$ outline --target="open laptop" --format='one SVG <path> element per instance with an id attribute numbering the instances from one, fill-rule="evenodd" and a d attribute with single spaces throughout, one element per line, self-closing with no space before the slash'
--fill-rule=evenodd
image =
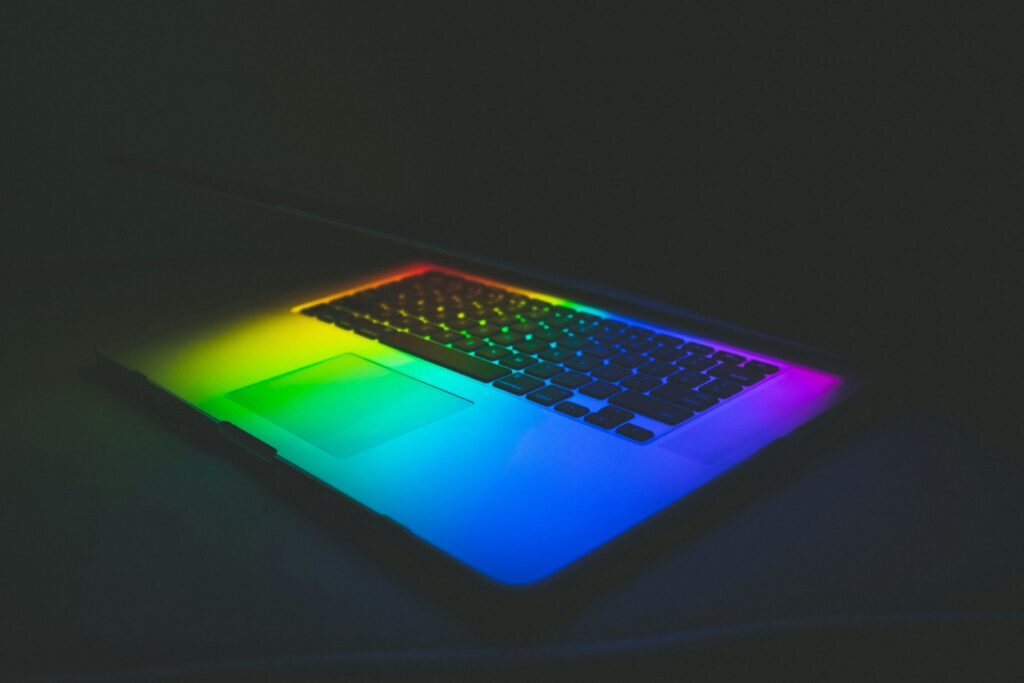
<path id="1" fill-rule="evenodd" d="M 800 346 L 635 300 L 622 293 L 583 287 L 559 277 L 426 243 L 396 245 L 392 235 L 378 234 L 384 267 L 338 273 L 338 283 L 183 323 L 169 330 L 100 348 L 100 359 L 175 397 L 217 426 L 224 436 L 265 460 L 287 465 L 392 523 L 495 585 L 521 587 L 545 586 L 650 519 L 722 484 L 739 466 L 771 456 L 777 444 L 833 413 L 866 384 L 863 376 L 844 361 Z M 126 165 L 339 225 L 344 221 L 329 212 L 226 181 L 146 163 L 121 161 Z"/>

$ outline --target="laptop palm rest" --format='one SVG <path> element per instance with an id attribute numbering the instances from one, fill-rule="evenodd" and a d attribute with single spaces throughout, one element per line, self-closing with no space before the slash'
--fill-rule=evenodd
<path id="1" fill-rule="evenodd" d="M 471 406 L 472 402 L 351 353 L 346 353 L 260 382 L 227 394 L 232 401 L 336 457 L 348 457 L 405 434 Z"/>

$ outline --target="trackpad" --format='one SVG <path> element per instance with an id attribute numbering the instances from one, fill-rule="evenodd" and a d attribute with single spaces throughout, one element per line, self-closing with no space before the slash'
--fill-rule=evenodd
<path id="1" fill-rule="evenodd" d="M 287 373 L 230 393 L 228 397 L 236 403 L 337 457 L 347 457 L 424 426 L 472 405 L 470 401 L 350 353 L 346 353 L 310 366 Z"/>

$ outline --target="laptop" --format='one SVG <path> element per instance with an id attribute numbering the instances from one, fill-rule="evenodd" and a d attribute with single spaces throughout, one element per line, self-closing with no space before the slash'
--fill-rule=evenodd
<path id="1" fill-rule="evenodd" d="M 351 225 L 328 209 L 247 185 L 146 162 L 119 159 L 121 164 L 373 236 L 382 263 L 337 273 L 337 282 L 230 309 L 97 349 L 102 363 L 177 401 L 260 460 L 298 472 L 363 511 L 423 543 L 457 567 L 494 586 L 519 589 L 543 587 L 569 577 L 590 559 L 699 496 L 727 490 L 733 474 L 757 461 L 771 467 L 790 441 L 850 404 L 868 383 L 864 374 L 848 362 L 825 353 L 590 284 L 486 255 L 459 253 L 450 245 L 417 242 Z"/>

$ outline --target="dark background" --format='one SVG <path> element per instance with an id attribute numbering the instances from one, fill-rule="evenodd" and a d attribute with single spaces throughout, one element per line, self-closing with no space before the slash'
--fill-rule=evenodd
<path id="1" fill-rule="evenodd" d="M 864 360 L 950 418 L 1019 445 L 1021 420 L 1007 406 L 1019 369 L 1020 251 L 1012 237 L 1019 226 L 1020 148 L 1014 144 L 1021 76 L 1009 17 L 972 7 L 850 3 L 847 7 L 725 4 L 578 3 L 350 4 L 262 7 L 257 3 L 82 3 L 4 7 L 6 214 L 3 256 L 7 271 L 204 253 L 265 241 L 265 237 L 177 225 L 158 207 L 147 207 L 125 173 L 103 167 L 104 151 L 138 154 L 327 198 L 378 225 L 654 295 L 693 310 L 817 345 Z"/>
<path id="2" fill-rule="evenodd" d="M 5 312 L 2 338 L 5 497 L 23 512 L 8 518 L 15 575 L 5 612 L 24 616 L 11 638 L 27 668 L 46 660 L 48 643 L 70 642 L 58 671 L 123 648 L 137 624 L 154 624 L 167 643 L 188 631 L 180 651 L 224 655 L 220 634 L 244 632 L 261 614 L 251 594 L 269 594 L 286 579 L 252 573 L 277 557 L 244 532 L 252 491 L 236 491 L 237 520 L 218 508 L 191 512 L 132 497 L 152 467 L 184 489 L 203 471 L 210 494 L 250 485 L 233 468 L 177 457 L 188 449 L 109 394 L 98 398 L 92 377 L 68 377 L 68 368 L 88 366 L 93 342 L 129 327 L 134 319 L 173 321 L 201 303 L 338 274 L 334 252 L 374 250 L 332 230 L 124 172 L 103 163 L 104 152 L 136 154 L 329 199 L 357 216 L 396 232 L 502 256 L 660 298 L 679 306 L 847 354 L 879 372 L 889 413 L 946 424 L 943 434 L 872 446 L 876 461 L 918 449 L 923 460 L 883 483 L 858 478 L 852 464 L 810 494 L 822 508 L 835 490 L 862 558 L 911 576 L 969 546 L 974 557 L 1002 547 L 1017 522 L 999 517 L 1019 470 L 966 461 L 955 453 L 992 448 L 1019 462 L 1024 435 L 1019 411 L 1021 278 L 1017 196 L 1021 186 L 1019 39 L 1009 15 L 972 6 L 854 3 L 838 6 L 649 3 L 281 4 L 236 3 L 7 3 L 0 10 L 4 188 L 0 276 Z M 241 588 L 214 596 L 201 566 L 191 589 L 151 603 L 152 578 L 183 560 L 160 537 L 201 544 L 176 515 L 212 516 L 240 545 L 227 569 Z M 937 594 L 961 585 L 988 608 L 1020 603 L 1019 549 L 986 567 L 963 556 Z M 309 566 L 330 567 L 345 538 L 315 539 L 319 528 L 257 498 L 260 517 L 293 553 L 318 553 Z M 399 602 L 377 571 L 357 565 L 368 597 Z M 837 538 L 826 548 L 807 542 L 808 567 L 832 550 L 835 573 L 850 565 Z M 403 638 L 414 644 L 436 625 L 416 602 Z M 224 611 L 197 634 L 188 625 L 201 598 Z M 893 578 L 884 598 L 934 604 L 926 588 L 908 592 Z M 609 624 L 645 623 L 620 600 L 603 608 Z M 307 602 L 326 600 L 316 580 L 289 567 Z M 144 466 L 108 443 L 125 424 L 124 446 L 153 456 Z M 138 637 L 138 663 L 176 656 Z M 891 490 L 890 508 L 863 512 L 856 500 Z M 350 620 L 393 632 L 385 616 L 356 613 Z M 917 537 L 932 553 L 901 560 L 907 541 Z M 811 572 L 808 605 L 829 610 Z M 762 534 L 755 525 L 740 534 L 735 554 Z M 757 595 L 723 577 L 721 594 Z M 268 626 L 253 642 L 290 642 Z M 888 529 L 871 537 L 858 509 Z M 348 640 L 369 648 L 386 642 L 353 632 Z M 647 603 L 658 603 L 659 582 L 647 582 Z M 701 565 L 699 546 L 678 570 Z M 809 512 L 794 502 L 793 519 Z"/>

